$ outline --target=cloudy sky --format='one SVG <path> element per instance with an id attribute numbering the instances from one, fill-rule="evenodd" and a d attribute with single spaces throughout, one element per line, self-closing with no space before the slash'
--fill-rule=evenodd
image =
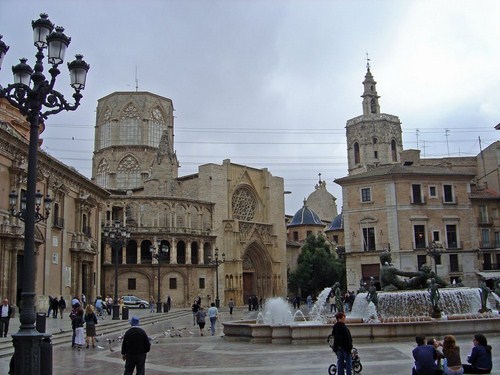
<path id="1" fill-rule="evenodd" d="M 50 117 L 43 135 L 45 151 L 90 177 L 97 99 L 116 91 L 148 91 L 173 99 L 175 109 L 175 147 L 181 166 L 180 175 L 194 174 L 202 163 L 222 163 L 223 159 L 259 168 L 268 168 L 272 174 L 285 178 L 285 189 L 293 192 L 286 196 L 286 212 L 293 215 L 302 205 L 302 200 L 312 192 L 320 174 L 341 208 L 341 190 L 332 180 L 347 175 L 345 121 L 361 114 L 362 81 L 366 72 L 367 52 L 380 97 L 381 112 L 397 115 L 402 121 L 404 148 L 420 148 L 424 157 L 473 156 L 499 138 L 493 127 L 500 122 L 500 21 L 500 1 L 471 1 L 297 0 L 169 0 L 103 1 L 0 0 L 0 33 L 9 50 L 0 73 L 0 83 L 4 86 L 12 81 L 11 68 L 24 56 L 34 63 L 31 22 L 44 12 L 72 38 L 66 60 L 71 61 L 80 52 L 91 66 L 81 106 L 77 111 Z M 56 88 L 68 98 L 72 95 L 64 66 Z"/>

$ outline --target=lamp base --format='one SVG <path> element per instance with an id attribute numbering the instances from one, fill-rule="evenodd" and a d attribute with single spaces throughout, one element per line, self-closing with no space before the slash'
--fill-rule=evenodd
<path id="1" fill-rule="evenodd" d="M 120 320 L 120 313 L 119 315 L 120 309 L 120 305 L 118 304 L 113 304 L 112 310 L 113 312 L 112 316 L 112 320 Z"/>
<path id="2" fill-rule="evenodd" d="M 25 329 L 20 329 L 17 333 L 12 335 L 14 348 L 14 362 L 15 374 L 22 375 L 40 374 L 42 366 L 41 346 L 42 340 L 45 335 L 35 330 Z"/>

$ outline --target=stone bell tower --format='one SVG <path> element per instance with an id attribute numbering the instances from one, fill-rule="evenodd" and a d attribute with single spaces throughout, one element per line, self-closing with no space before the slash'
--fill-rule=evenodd
<path id="1" fill-rule="evenodd" d="M 363 84 L 364 90 L 362 96 L 363 100 L 362 102 L 363 114 L 347 121 L 346 126 L 347 147 L 348 155 L 348 171 L 349 175 L 365 172 L 370 168 L 380 165 L 395 164 L 400 162 L 400 154 L 403 149 L 401 123 L 398 117 L 380 112 L 379 97 L 376 88 L 377 83 L 374 79 L 371 72 L 369 63 L 367 63 L 367 70 Z"/>

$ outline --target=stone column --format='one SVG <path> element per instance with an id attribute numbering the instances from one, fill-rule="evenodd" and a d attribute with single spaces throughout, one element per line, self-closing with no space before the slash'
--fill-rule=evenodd
<path id="1" fill-rule="evenodd" d="M 191 251 L 191 243 L 193 243 L 189 240 L 187 241 L 186 242 L 186 264 L 192 264 Z"/>
<path id="2" fill-rule="evenodd" d="M 177 264 L 177 250 L 176 245 L 177 247 L 177 243 L 176 239 L 173 238 L 172 240 L 171 257 L 171 264 Z"/>
<path id="3" fill-rule="evenodd" d="M 135 249 L 136 253 L 137 264 L 141 264 L 142 263 L 140 247 L 140 243 L 138 240 L 136 250 Z"/>

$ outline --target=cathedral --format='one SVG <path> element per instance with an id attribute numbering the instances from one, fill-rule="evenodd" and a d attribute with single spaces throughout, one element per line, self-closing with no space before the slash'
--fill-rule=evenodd
<path id="1" fill-rule="evenodd" d="M 119 250 L 117 260 L 108 243 L 102 242 L 101 264 L 103 272 L 101 289 L 103 294 L 112 294 L 114 287 L 114 264 L 118 261 L 118 288 L 121 295 L 131 294 L 146 299 L 156 295 L 158 261 L 162 302 L 169 296 L 177 307 L 190 306 L 196 297 L 201 297 L 205 305 L 220 298 L 222 306 L 231 298 L 239 305 L 244 304 L 251 295 L 262 297 L 283 296 L 286 292 L 286 270 L 284 204 L 284 179 L 272 175 L 267 169 L 258 169 L 225 161 L 220 164 L 207 164 L 199 166 L 198 173 L 179 177 L 179 164 L 174 148 L 174 121 L 172 100 L 147 92 L 115 92 L 99 100 L 97 108 L 92 180 L 111 193 L 104 208 L 102 226 L 118 221 L 130 231 L 130 240 Z M 164 256 L 156 258 L 152 255 L 160 245 L 168 249 Z M 218 262 L 214 262 L 217 252 Z"/>

